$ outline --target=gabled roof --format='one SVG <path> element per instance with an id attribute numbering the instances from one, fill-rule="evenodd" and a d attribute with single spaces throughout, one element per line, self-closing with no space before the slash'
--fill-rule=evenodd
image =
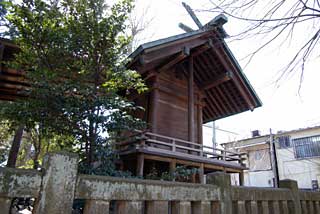
<path id="1" fill-rule="evenodd" d="M 147 43 L 140 46 L 130 55 L 131 61 L 128 66 L 133 69 L 144 75 L 152 70 L 156 70 L 160 72 L 174 66 L 187 71 L 187 66 L 186 61 L 190 55 L 194 57 L 194 75 L 195 82 L 199 89 L 204 91 L 205 97 L 205 106 L 203 110 L 203 118 L 204 122 L 212 121 L 242 112 L 260 107 L 262 104 L 259 98 L 224 40 L 224 35 L 220 27 L 214 27 L 203 29 L 174 36 Z"/>

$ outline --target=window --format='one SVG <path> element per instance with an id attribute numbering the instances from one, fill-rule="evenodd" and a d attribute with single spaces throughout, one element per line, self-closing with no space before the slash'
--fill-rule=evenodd
<path id="1" fill-rule="evenodd" d="M 250 171 L 254 171 L 267 170 L 271 169 L 270 153 L 269 149 L 263 149 L 261 150 L 249 151 L 249 167 Z"/>
<path id="2" fill-rule="evenodd" d="M 293 140 L 295 155 L 296 158 L 302 158 L 315 157 L 320 156 L 320 135 L 316 136 L 314 136 L 302 138 L 295 139 Z"/>
<path id="3" fill-rule="evenodd" d="M 312 180 L 312 189 L 315 190 L 319 189 L 318 180 Z"/>
<path id="4" fill-rule="evenodd" d="M 291 143 L 290 136 L 279 136 L 278 139 L 278 143 L 279 141 L 280 148 L 287 148 L 291 147 Z"/>

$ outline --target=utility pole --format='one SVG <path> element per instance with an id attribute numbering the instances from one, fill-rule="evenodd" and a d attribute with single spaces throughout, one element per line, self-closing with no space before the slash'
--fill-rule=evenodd
<path id="1" fill-rule="evenodd" d="M 216 132 L 215 121 L 213 121 L 212 124 L 212 147 L 215 148 L 216 148 L 216 143 L 217 145 L 216 140 Z M 215 149 L 214 151 L 216 151 Z"/>
<path id="2" fill-rule="evenodd" d="M 274 186 L 275 188 L 279 187 L 279 179 L 277 163 L 276 153 L 275 149 L 274 140 L 274 135 L 272 134 L 272 130 L 270 129 L 269 141 L 270 151 L 271 163 L 271 167 L 273 172 L 274 178 Z"/>

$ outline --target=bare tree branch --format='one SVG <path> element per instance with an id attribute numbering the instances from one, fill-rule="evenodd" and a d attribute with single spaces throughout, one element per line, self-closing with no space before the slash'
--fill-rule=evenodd
<path id="1" fill-rule="evenodd" d="M 154 16 L 150 16 L 150 5 L 147 5 L 140 10 L 142 11 L 137 11 L 138 7 L 136 6 L 129 16 L 129 28 L 130 32 L 129 33 L 132 38 L 132 41 L 129 48 L 129 52 L 132 52 L 137 46 L 140 42 L 142 40 L 147 39 L 145 38 L 140 38 L 140 37 L 150 26 L 154 20 Z M 136 5 L 137 5 L 139 1 L 137 0 L 135 1 Z"/>
<path id="2" fill-rule="evenodd" d="M 252 38 L 261 38 L 261 43 L 252 51 L 248 55 L 243 58 L 247 60 L 247 64 L 251 62 L 254 57 L 264 49 L 274 43 L 279 44 L 279 49 L 285 44 L 293 45 L 292 42 L 297 40 L 298 29 L 305 29 L 304 38 L 299 37 L 298 40 L 302 44 L 300 48 L 297 48 L 296 52 L 284 68 L 279 71 L 279 76 L 276 80 L 277 85 L 283 79 L 299 72 L 299 90 L 300 90 L 304 75 L 306 65 L 318 47 L 320 38 L 320 0 L 295 0 L 291 1 L 281 0 L 264 1 L 252 0 L 210 0 L 213 7 L 209 9 L 196 11 L 202 11 L 216 13 L 221 13 L 238 20 L 246 23 L 246 27 L 241 30 L 240 32 L 230 36 L 230 41 Z"/>

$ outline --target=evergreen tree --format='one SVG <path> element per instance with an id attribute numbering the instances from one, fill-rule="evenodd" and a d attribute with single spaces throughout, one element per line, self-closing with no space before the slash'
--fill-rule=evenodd
<path id="1" fill-rule="evenodd" d="M 143 123 L 131 116 L 130 112 L 135 110 L 134 105 L 119 95 L 119 91 L 129 92 L 133 90 L 141 91 L 146 90 L 138 74 L 125 68 L 127 48 L 130 41 L 125 35 L 127 16 L 132 8 L 132 0 L 123 0 L 111 5 L 106 5 L 103 0 L 63 0 L 59 1 L 27 0 L 20 3 L 11 3 L 9 10 L 8 20 L 17 31 L 18 35 L 15 40 L 22 50 L 10 66 L 26 72 L 28 82 L 32 85 L 27 92 L 29 98 L 10 103 L 2 103 L 0 107 L 0 117 L 25 124 L 27 130 L 37 129 L 39 143 L 55 136 L 65 136 L 73 147 L 77 149 L 83 161 L 85 172 L 90 173 L 102 172 L 112 174 L 109 170 L 94 169 L 94 163 L 109 161 L 112 156 L 112 142 L 118 140 L 118 131 L 130 130 L 143 127 Z"/>

